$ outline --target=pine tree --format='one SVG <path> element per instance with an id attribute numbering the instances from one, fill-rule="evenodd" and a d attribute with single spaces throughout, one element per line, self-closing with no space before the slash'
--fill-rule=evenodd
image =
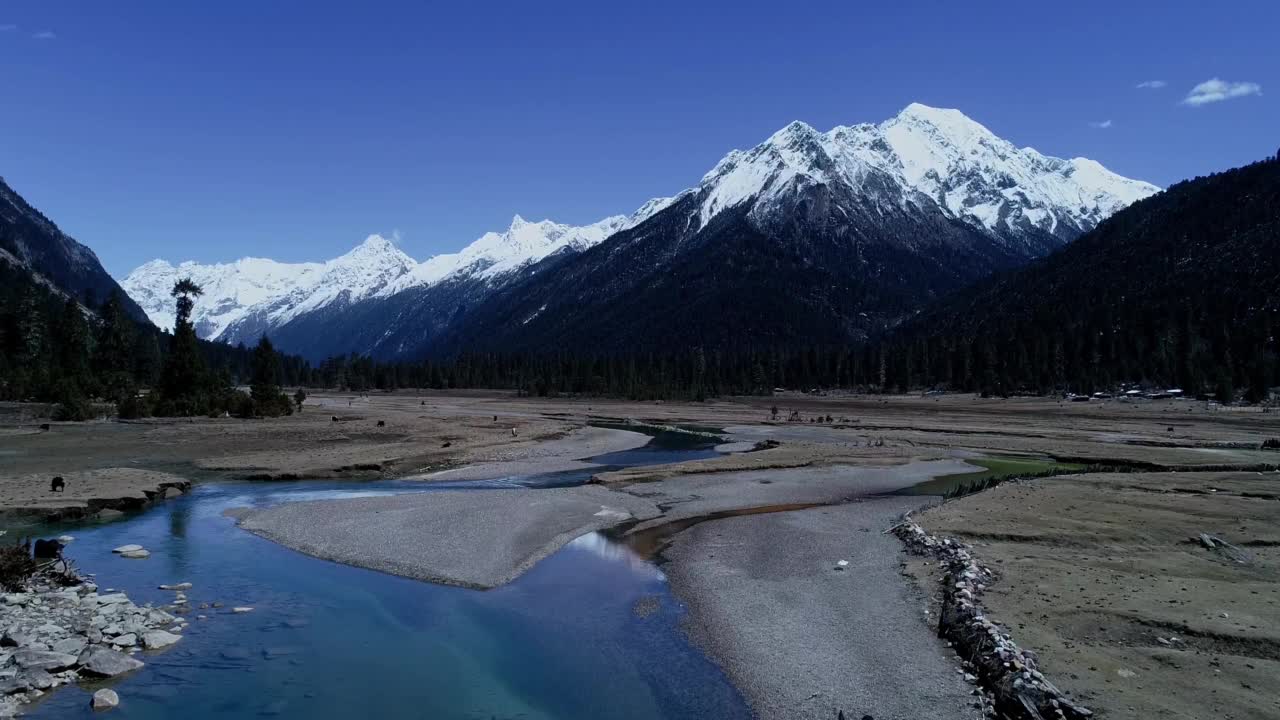
<path id="1" fill-rule="evenodd" d="M 201 414 L 207 410 L 207 401 L 204 395 L 206 380 L 205 367 L 193 325 L 190 319 L 196 297 L 202 294 L 202 289 L 189 278 L 184 278 L 176 282 L 171 292 L 176 301 L 176 316 L 173 336 L 161 375 L 159 388 L 163 405 L 164 414 L 183 415 Z"/>

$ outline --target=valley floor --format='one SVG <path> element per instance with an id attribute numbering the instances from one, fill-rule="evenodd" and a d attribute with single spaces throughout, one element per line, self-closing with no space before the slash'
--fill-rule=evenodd
<path id="1" fill-rule="evenodd" d="M 975 469 L 962 461 L 987 454 L 1073 461 L 1112 471 L 1002 485 L 916 515 L 925 529 L 974 542 L 978 557 L 1002 575 L 982 598 L 992 618 L 1008 627 L 1019 644 L 1039 652 L 1045 672 L 1060 688 L 1109 717 L 1276 717 L 1280 710 L 1265 693 L 1265 677 L 1275 674 L 1280 583 L 1273 554 L 1280 487 L 1280 452 L 1259 450 L 1262 440 L 1280 435 L 1275 414 L 1217 412 L 1194 401 L 1067 403 L 1045 399 L 984 400 L 968 396 L 893 397 L 784 395 L 693 404 L 526 398 L 472 391 L 364 395 L 317 394 L 299 416 L 266 420 L 200 419 L 39 425 L 22 406 L 0 407 L 0 511 L 60 517 L 95 515 L 158 500 L 199 480 L 398 477 L 435 482 L 523 473 L 591 470 L 582 459 L 640 445 L 643 435 L 584 426 L 626 419 L 653 426 L 698 426 L 727 436 L 735 453 L 691 462 L 599 472 L 591 485 L 567 489 L 435 494 L 431 503 L 411 495 L 299 503 L 245 514 L 245 527 L 304 552 L 399 574 L 474 587 L 501 585 L 580 533 L 602 529 L 661 559 L 677 594 L 687 603 L 686 631 L 730 675 L 760 717 L 975 717 L 979 715 L 952 652 L 933 636 L 925 610 L 937 586 L 925 567 L 883 532 L 905 512 L 937 504 L 937 498 L 892 494 L 929 479 Z M 1188 541 L 1202 531 L 1244 548 L 1249 562 L 1233 563 Z M 55 473 L 67 479 L 66 493 L 46 492 Z M 919 585 L 900 577 L 905 567 Z"/>

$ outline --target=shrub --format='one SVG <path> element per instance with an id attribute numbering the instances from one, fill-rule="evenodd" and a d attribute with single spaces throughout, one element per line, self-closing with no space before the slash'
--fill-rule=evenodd
<path id="1" fill-rule="evenodd" d="M 1266 439 L 1261 445 L 1262 449 L 1280 450 L 1280 437 Z"/>
<path id="2" fill-rule="evenodd" d="M 53 419 L 60 421 L 85 421 L 94 417 L 94 411 L 92 405 L 82 397 L 68 397 L 58 404 L 53 413 Z"/>
<path id="3" fill-rule="evenodd" d="M 134 419 L 145 417 L 149 414 L 149 408 L 146 400 L 136 395 L 129 395 L 117 403 L 117 416 L 122 419 Z"/>
<path id="4" fill-rule="evenodd" d="M 0 587 L 7 591 L 16 592 L 23 590 L 27 582 L 35 571 L 37 566 L 31 555 L 28 547 L 24 543 L 15 545 L 0 546 Z"/>

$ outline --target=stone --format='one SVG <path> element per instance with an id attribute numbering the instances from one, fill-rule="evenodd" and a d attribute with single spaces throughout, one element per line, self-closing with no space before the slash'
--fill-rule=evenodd
<path id="1" fill-rule="evenodd" d="M 75 665 L 77 661 L 76 656 L 47 650 L 27 649 L 21 649 L 13 654 L 13 660 L 20 668 L 28 669 L 61 670 Z"/>
<path id="2" fill-rule="evenodd" d="M 25 647 L 31 645 L 34 641 L 30 634 L 26 633 L 15 627 L 16 628 L 9 628 L 0 639 L 0 646 L 7 647 Z"/>
<path id="3" fill-rule="evenodd" d="M 103 606 L 129 602 L 128 596 L 124 593 L 111 593 L 109 594 L 101 595 L 97 596 L 96 601 L 100 606 Z"/>
<path id="4" fill-rule="evenodd" d="M 130 632 L 118 636 L 111 640 L 111 644 L 123 647 L 130 647 L 137 644 L 137 634 Z"/>
<path id="5" fill-rule="evenodd" d="M 119 706 L 120 702 L 118 694 L 113 690 L 105 688 L 97 691 L 93 694 L 91 701 L 91 706 L 95 711 L 100 710 L 108 710 Z"/>
<path id="6" fill-rule="evenodd" d="M 159 589 L 173 591 L 183 591 L 191 589 L 194 586 L 189 582 L 183 582 L 169 585 L 163 584 L 159 586 Z"/>
<path id="7" fill-rule="evenodd" d="M 22 676 L 30 687 L 42 690 L 46 690 L 55 686 L 59 683 L 48 671 L 38 668 L 33 668 L 23 672 Z"/>
<path id="8" fill-rule="evenodd" d="M 30 689 L 30 685 L 25 677 L 20 676 L 0 681 L 0 695 L 8 695 L 26 691 Z"/>
<path id="9" fill-rule="evenodd" d="M 242 606 L 232 607 L 232 612 L 236 614 L 242 614 L 254 611 L 253 607 Z"/>
<path id="10" fill-rule="evenodd" d="M 149 650 L 161 649 L 169 646 L 179 641 L 181 636 L 162 630 L 152 630 L 144 634 L 142 638 L 144 647 Z"/>
<path id="11" fill-rule="evenodd" d="M 144 548 L 140 545 L 136 544 L 127 544 L 115 548 L 111 551 L 114 553 L 121 554 L 134 551 L 141 550 Z"/>
<path id="12" fill-rule="evenodd" d="M 144 559 L 150 557 L 150 552 L 144 549 L 139 549 L 120 553 L 121 557 L 131 559 Z"/>
<path id="13" fill-rule="evenodd" d="M 65 545 L 69 544 L 75 540 L 74 536 L 68 535 L 62 535 L 57 538 L 58 542 Z"/>
<path id="14" fill-rule="evenodd" d="M 142 667 L 144 663 L 117 651 L 101 646 L 91 646 L 79 655 L 78 663 L 82 674 L 98 677 L 114 677 Z"/>
<path id="15" fill-rule="evenodd" d="M 59 652 L 77 656 L 84 650 L 88 643 L 87 637 L 79 636 L 72 636 L 55 642 L 52 646 L 53 652 Z"/>

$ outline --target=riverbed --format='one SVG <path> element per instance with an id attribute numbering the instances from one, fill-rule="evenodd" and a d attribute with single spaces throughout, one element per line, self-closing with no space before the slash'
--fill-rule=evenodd
<path id="1" fill-rule="evenodd" d="M 39 528 L 42 535 L 69 533 L 77 538 L 66 551 L 83 572 L 99 573 L 103 586 L 128 592 L 135 602 L 169 603 L 174 593 L 157 589 L 159 584 L 190 582 L 191 625 L 181 642 L 165 652 L 142 656 L 148 666 L 112 685 L 121 695 L 120 718 L 239 718 L 257 716 L 290 718 L 407 717 L 476 718 L 749 718 L 745 703 L 721 671 L 690 644 L 678 627 L 683 612 L 660 569 L 594 532 L 575 540 L 510 583 L 488 591 L 436 585 L 316 559 L 239 530 L 225 510 L 308 500 L 459 489 L 500 493 L 504 487 L 544 487 L 580 484 L 601 467 L 670 462 L 713 455 L 713 440 L 669 432 L 639 449 L 592 459 L 593 467 L 569 472 L 438 484 L 406 481 L 209 482 L 176 499 L 108 524 Z M 32 718 L 90 717 L 88 685 L 62 689 L 28 709 Z M 109 551 L 125 543 L 141 543 L 153 553 L 147 560 L 126 560 Z M 253 607 L 252 612 L 233 614 L 232 606 Z"/>

